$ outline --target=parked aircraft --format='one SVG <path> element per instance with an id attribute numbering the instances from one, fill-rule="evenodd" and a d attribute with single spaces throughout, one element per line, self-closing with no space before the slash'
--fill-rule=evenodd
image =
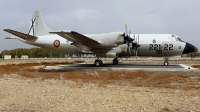
<path id="1" fill-rule="evenodd" d="M 32 24 L 28 33 L 28 34 L 9 29 L 5 29 L 3 30 L 14 35 L 10 37 L 6 37 L 6 39 L 18 39 L 23 42 L 29 44 L 40 47 L 61 52 L 71 54 L 96 54 L 97 58 L 93 64 L 98 67 L 102 65 L 103 63 L 101 60 L 102 57 L 113 58 L 113 64 L 118 64 L 118 58 L 122 57 L 139 56 L 163 57 L 164 57 L 164 65 L 166 66 L 169 64 L 168 59 L 175 56 L 180 56 L 183 54 L 190 53 L 194 51 L 195 47 L 188 43 L 181 40 L 178 36 L 171 34 L 132 34 L 127 31 L 127 25 L 125 25 L 125 32 L 114 32 L 99 34 L 83 34 L 73 31 L 56 31 L 49 29 L 45 24 L 41 12 L 38 10 L 34 12 L 32 19 Z"/>

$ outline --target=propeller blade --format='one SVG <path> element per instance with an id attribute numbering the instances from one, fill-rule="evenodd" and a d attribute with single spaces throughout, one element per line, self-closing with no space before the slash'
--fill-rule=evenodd
<path id="1" fill-rule="evenodd" d="M 129 36 L 130 38 L 131 31 L 130 29 L 129 32 Z"/>
<path id="2" fill-rule="evenodd" d="M 124 27 L 125 25 L 125 31 L 126 35 L 128 35 L 127 28 L 127 24 L 125 23 Z"/>
<path id="3" fill-rule="evenodd" d="M 126 51 L 125 52 L 128 50 L 131 55 L 131 46 L 133 49 L 133 44 L 132 46 L 133 42 L 134 38 L 133 40 L 130 36 L 131 36 L 131 30 L 128 31 L 127 28 L 127 24 L 123 25 L 125 26 L 125 30 L 124 39 L 124 43 L 128 44 L 127 45 Z M 131 44 L 131 45 L 130 46 L 130 44 Z"/>
<path id="4" fill-rule="evenodd" d="M 127 28 L 127 23 L 125 23 L 125 28 Z"/>

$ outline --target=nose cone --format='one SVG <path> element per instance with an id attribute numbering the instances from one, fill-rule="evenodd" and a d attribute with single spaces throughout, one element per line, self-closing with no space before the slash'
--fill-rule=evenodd
<path id="1" fill-rule="evenodd" d="M 190 53 L 195 51 L 195 47 L 189 43 L 186 43 L 183 53 L 184 54 Z"/>

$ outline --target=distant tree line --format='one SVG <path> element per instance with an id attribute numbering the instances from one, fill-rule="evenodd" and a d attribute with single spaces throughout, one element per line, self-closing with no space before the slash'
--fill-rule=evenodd
<path id="1" fill-rule="evenodd" d="M 9 50 L 5 50 L 1 52 L 0 57 L 1 58 L 3 58 L 3 55 L 11 55 L 11 58 L 15 58 L 17 56 L 19 58 L 23 55 L 28 55 L 30 59 L 31 58 L 45 58 L 43 57 L 52 58 L 50 57 L 55 58 L 61 58 L 65 57 L 65 54 L 58 52 L 49 50 L 42 48 L 28 48 L 30 49 L 26 48 L 19 48 L 17 49 Z"/>
<path id="2" fill-rule="evenodd" d="M 67 56 L 68 56 L 68 55 L 58 52 L 49 50 L 42 48 L 19 48 L 17 49 L 9 50 L 5 50 L 1 52 L 0 57 L 1 58 L 3 58 L 3 55 L 11 55 L 11 58 L 15 58 L 17 56 L 19 58 L 21 58 L 22 55 L 28 55 L 29 58 L 46 58 L 44 57 L 49 58 L 63 58 Z M 187 54 L 186 57 L 189 57 L 193 58 L 199 56 L 199 52 L 197 47 L 196 47 L 194 52 Z"/>

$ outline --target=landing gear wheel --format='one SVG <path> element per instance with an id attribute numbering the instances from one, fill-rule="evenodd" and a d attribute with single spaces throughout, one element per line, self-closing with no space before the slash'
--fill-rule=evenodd
<path id="1" fill-rule="evenodd" d="M 102 66 L 103 62 L 100 60 L 95 60 L 94 64 L 97 68 L 98 67 Z"/>
<path id="2" fill-rule="evenodd" d="M 100 66 L 104 65 L 102 64 L 104 63 L 100 60 L 99 59 L 100 63 Z"/>
<path id="3" fill-rule="evenodd" d="M 117 65 L 119 61 L 116 59 L 114 59 L 113 62 L 114 65 Z"/>
<path id="4" fill-rule="evenodd" d="M 164 62 L 164 66 L 168 66 L 170 64 L 168 62 Z"/>

